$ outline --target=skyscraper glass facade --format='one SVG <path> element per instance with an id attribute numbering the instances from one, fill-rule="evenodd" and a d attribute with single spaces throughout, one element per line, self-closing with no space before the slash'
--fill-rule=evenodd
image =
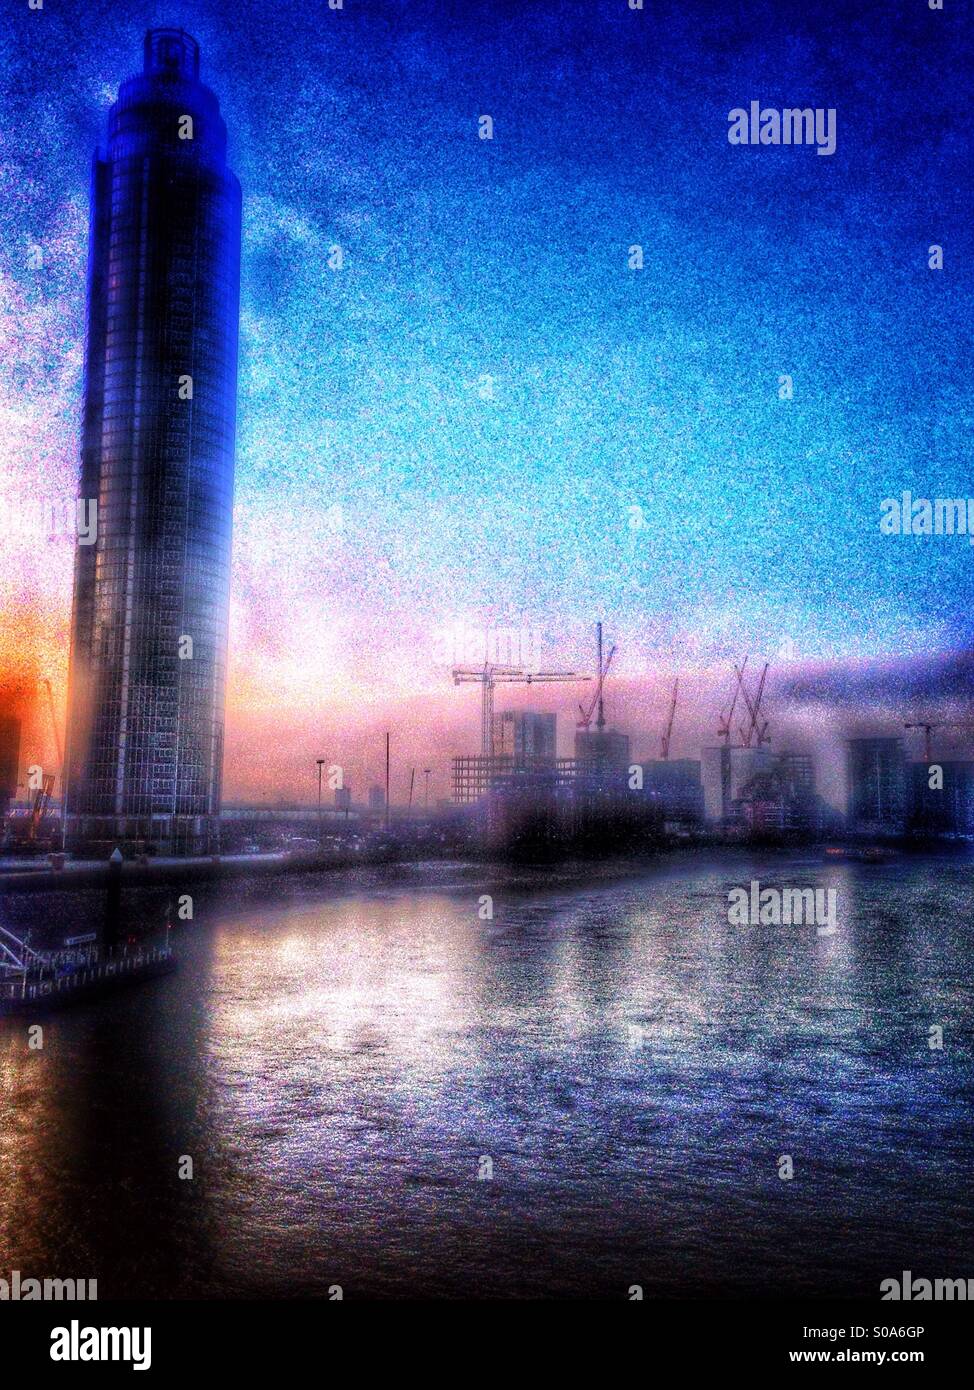
<path id="1" fill-rule="evenodd" d="M 93 158 L 81 497 L 98 500 L 97 543 L 77 549 L 73 612 L 67 791 L 68 842 L 149 841 L 164 849 L 198 852 L 216 847 L 221 795 L 234 461 L 241 215 L 241 187 L 226 163 L 226 130 L 215 95 L 199 81 L 199 49 L 181 30 L 157 29 L 146 35 L 143 72 L 124 83 L 109 116 L 107 149 Z"/>

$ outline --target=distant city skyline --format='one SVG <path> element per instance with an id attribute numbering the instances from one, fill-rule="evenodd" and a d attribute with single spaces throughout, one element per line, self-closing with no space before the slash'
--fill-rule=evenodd
<path id="1" fill-rule="evenodd" d="M 180 24 L 198 38 L 232 133 L 230 158 L 245 184 L 240 432 L 232 593 L 226 792 L 229 797 L 314 796 L 314 757 L 341 758 L 361 788 L 379 777 L 382 730 L 391 727 L 398 769 L 440 758 L 433 795 L 445 793 L 449 755 L 477 750 L 477 692 L 453 688 L 436 637 L 453 623 L 528 627 L 542 634 L 545 663 L 589 670 L 592 623 L 600 617 L 619 648 L 608 712 L 649 757 L 677 671 L 686 705 L 674 728 L 674 755 L 697 756 L 730 692 L 732 659 L 776 660 L 769 687 L 776 742 L 836 740 L 847 723 L 895 724 L 936 706 L 950 686 L 942 656 L 969 649 L 973 590 L 966 539 L 880 534 L 880 503 L 889 496 L 965 497 L 968 486 L 971 225 L 963 175 L 970 151 L 948 116 L 961 99 L 972 43 L 955 16 L 918 9 L 891 26 L 868 4 L 836 50 L 829 17 L 756 3 L 744 18 L 694 4 L 665 14 L 575 3 L 475 10 L 412 3 L 288 15 L 264 1 L 205 3 L 98 8 L 96 23 L 53 10 L 12 15 L 0 51 L 3 126 L 0 497 L 72 497 L 77 479 L 89 153 L 147 27 Z M 72 545 L 7 535 L 0 560 L 0 655 L 6 680 L 50 675 L 63 714 Z M 726 114 L 760 95 L 764 104 L 838 110 L 836 153 L 729 145 Z M 557 714 L 567 739 L 576 695 L 567 688 L 529 701 Z M 818 679 L 823 701 L 783 691 Z M 904 45 L 919 58 L 909 71 L 892 60 Z M 944 269 L 928 268 L 930 244 L 944 246 Z M 493 140 L 479 139 L 481 115 L 492 115 Z"/>

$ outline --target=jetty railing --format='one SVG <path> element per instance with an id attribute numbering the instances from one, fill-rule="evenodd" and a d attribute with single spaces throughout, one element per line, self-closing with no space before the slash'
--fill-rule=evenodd
<path id="1" fill-rule="evenodd" d="M 170 964 L 175 957 L 170 946 L 160 946 L 129 951 L 85 964 L 74 971 L 53 975 L 28 971 L 11 979 L 0 980 L 0 1003 L 18 1000 L 30 1001 L 68 995 L 140 972 L 149 966 Z"/>

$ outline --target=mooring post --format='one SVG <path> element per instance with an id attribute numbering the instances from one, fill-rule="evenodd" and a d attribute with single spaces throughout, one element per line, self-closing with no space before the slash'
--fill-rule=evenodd
<path id="1" fill-rule="evenodd" d="M 117 846 L 110 857 L 109 864 L 103 930 L 103 943 L 107 950 L 114 950 L 120 938 L 121 890 L 123 855 Z"/>

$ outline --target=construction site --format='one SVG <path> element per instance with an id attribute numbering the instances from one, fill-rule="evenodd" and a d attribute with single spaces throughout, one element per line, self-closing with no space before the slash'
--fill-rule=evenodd
<path id="1" fill-rule="evenodd" d="M 773 748 L 767 697 L 770 663 L 751 669 L 748 656 L 732 664 L 731 692 L 716 721 L 716 738 L 694 757 L 671 755 L 682 711 L 679 676 L 669 682 L 654 736 L 658 756 L 635 758 L 633 746 L 647 735 L 609 722 L 617 648 L 606 643 L 597 622 L 591 670 L 537 669 L 489 660 L 449 668 L 454 686 L 480 686 L 480 748 L 451 758 L 450 797 L 430 802 L 431 767 L 408 768 L 408 798 L 398 805 L 391 794 L 391 735 L 385 734 L 385 779 L 358 801 L 347 783 L 323 806 L 320 787 L 323 759 L 317 759 L 318 807 L 300 799 L 272 806 L 227 805 L 221 817 L 219 854 L 247 858 L 274 855 L 342 864 L 461 851 L 517 859 L 636 853 L 664 846 L 723 843 L 791 843 L 833 840 L 961 844 L 974 837 L 974 763 L 962 757 L 945 757 L 938 743 L 951 729 L 970 735 L 970 722 L 916 718 L 903 720 L 902 734 L 844 739 L 845 804 L 841 808 L 822 797 L 815 756 L 805 749 Z M 64 746 L 51 680 L 40 678 L 7 685 L 0 694 L 0 850 L 7 861 L 46 858 L 55 870 L 69 860 L 104 856 L 64 853 Z M 572 687 L 571 753 L 559 739 L 559 713 L 549 710 L 495 707 L 499 692 L 554 685 Z M 127 858 L 153 856 L 160 851 L 145 835 L 122 846 Z M 906 739 L 922 735 L 922 759 L 910 760 Z"/>
<path id="2" fill-rule="evenodd" d="M 734 667 L 735 691 L 729 707 L 721 714 L 717 747 L 704 749 L 700 759 L 670 758 L 679 701 L 679 678 L 674 677 L 659 736 L 659 757 L 646 761 L 633 761 L 631 734 L 607 724 L 607 683 L 618 648 L 604 646 L 602 622 L 595 627 L 595 661 L 593 675 L 570 671 L 526 671 L 518 667 L 490 665 L 453 668 L 454 683 L 482 686 L 481 753 L 453 760 L 453 799 L 457 805 L 470 808 L 487 851 L 535 857 L 546 852 L 599 853 L 711 838 L 718 832 L 729 837 L 767 832 L 813 832 L 819 829 L 812 759 L 792 753 L 775 759 L 768 750 L 769 723 L 763 712 L 767 664 L 752 691 L 747 687 L 747 659 Z M 534 685 L 554 682 L 591 683 L 591 693 L 578 707 L 572 757 L 558 756 L 556 714 L 519 710 L 494 713 L 497 685 Z M 733 723 L 740 703 L 745 717 Z"/>
<path id="3" fill-rule="evenodd" d="M 471 814 L 478 838 L 488 853 L 534 858 L 553 853 L 599 854 L 683 843 L 794 843 L 847 839 L 886 842 L 963 844 L 974 836 L 974 762 L 957 758 L 934 760 L 931 731 L 952 726 L 970 733 L 970 724 L 906 720 L 902 729 L 924 733 L 924 760 L 911 762 L 901 736 L 845 739 L 845 805 L 841 810 L 821 796 L 814 754 L 801 748 L 773 749 L 766 701 L 770 663 L 749 672 L 747 656 L 732 665 L 732 693 L 719 715 L 715 743 L 701 747 L 699 758 L 670 757 L 680 698 L 679 677 L 673 679 L 659 734 L 659 757 L 634 761 L 630 732 L 607 725 L 608 679 L 617 648 L 604 650 L 602 622 L 596 624 L 594 674 L 496 665 L 456 666 L 453 682 L 481 686 L 481 752 L 453 759 L 453 802 Z M 496 687 L 555 683 L 592 683 L 591 694 L 577 709 L 573 756 L 558 756 L 557 715 L 522 709 L 494 713 Z"/>

